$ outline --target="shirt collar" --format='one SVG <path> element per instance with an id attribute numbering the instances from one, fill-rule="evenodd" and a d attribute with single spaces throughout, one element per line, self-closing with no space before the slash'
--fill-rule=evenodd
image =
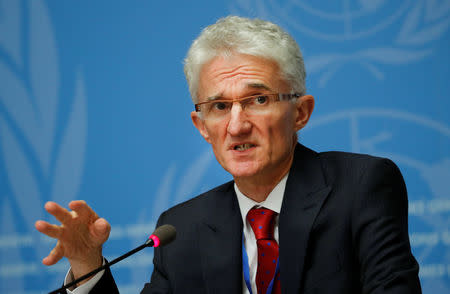
<path id="1" fill-rule="evenodd" d="M 246 216 L 249 210 L 254 207 L 263 207 L 271 210 L 279 214 L 281 210 L 281 207 L 285 189 L 287 180 L 289 173 L 287 173 L 274 188 L 269 194 L 265 200 L 261 202 L 257 202 L 245 196 L 239 189 L 235 182 L 234 187 L 237 197 L 243 222 L 244 225 L 246 222 Z"/>

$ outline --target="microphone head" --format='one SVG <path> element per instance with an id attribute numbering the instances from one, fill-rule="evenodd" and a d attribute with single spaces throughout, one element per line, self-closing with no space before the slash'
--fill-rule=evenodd
<path id="1" fill-rule="evenodd" d="M 167 224 L 157 227 L 151 236 L 150 236 L 148 241 L 146 243 L 148 244 L 151 239 L 153 242 L 153 247 L 163 246 L 175 240 L 176 236 L 176 230 L 174 226 Z"/>

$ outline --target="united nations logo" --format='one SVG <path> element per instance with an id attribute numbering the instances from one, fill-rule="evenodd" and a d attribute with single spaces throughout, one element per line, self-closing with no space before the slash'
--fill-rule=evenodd
<path id="1" fill-rule="evenodd" d="M 317 55 L 305 56 L 305 63 L 308 74 L 320 74 L 318 85 L 322 87 L 344 66 L 349 63 L 358 64 L 377 79 L 384 79 L 384 72 L 379 68 L 381 64 L 404 65 L 421 60 L 433 52 L 433 42 L 442 37 L 450 25 L 450 11 L 448 1 L 412 0 L 391 1 L 385 0 L 348 0 L 324 2 L 299 0 L 236 0 L 231 7 L 232 13 L 244 13 L 251 16 L 264 18 L 278 23 L 292 31 L 325 42 L 333 42 L 345 47 L 341 52 L 324 52 Z M 351 49 L 344 45 L 351 44 Z"/>

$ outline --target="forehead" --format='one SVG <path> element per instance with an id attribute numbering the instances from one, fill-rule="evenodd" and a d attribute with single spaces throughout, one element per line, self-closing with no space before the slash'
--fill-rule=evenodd
<path id="1" fill-rule="evenodd" d="M 233 98 L 248 94 L 247 92 L 257 89 L 260 90 L 266 90 L 279 92 L 286 91 L 287 84 L 281 77 L 278 64 L 274 61 L 269 59 L 243 54 L 234 54 L 230 56 L 218 56 L 203 65 L 200 74 L 199 79 L 198 96 L 201 101 L 211 96 Z"/>

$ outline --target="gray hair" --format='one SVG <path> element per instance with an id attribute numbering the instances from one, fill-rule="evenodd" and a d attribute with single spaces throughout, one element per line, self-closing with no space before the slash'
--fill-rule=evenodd
<path id="1" fill-rule="evenodd" d="M 305 84 L 305 80 L 306 74 L 302 55 L 299 46 L 291 36 L 276 24 L 258 19 L 251 19 L 235 16 L 229 16 L 224 18 L 219 19 L 216 23 L 206 27 L 192 44 L 184 61 L 184 71 L 189 87 L 191 97 L 194 103 L 198 103 L 198 87 L 200 70 L 203 65 L 215 57 L 220 55 L 229 56 L 235 53 L 246 54 L 272 60 L 277 63 L 281 71 L 282 77 L 292 86 L 292 91 L 303 95 L 306 91 Z"/>

